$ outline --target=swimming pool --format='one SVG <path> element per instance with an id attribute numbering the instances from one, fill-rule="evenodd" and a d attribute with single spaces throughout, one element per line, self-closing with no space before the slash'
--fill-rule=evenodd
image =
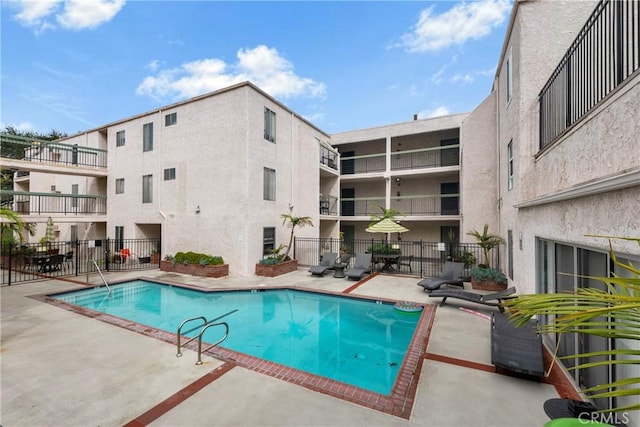
<path id="1" fill-rule="evenodd" d="M 229 324 L 229 337 L 220 345 L 226 348 L 385 395 L 390 394 L 421 316 L 396 311 L 391 303 L 324 294 L 294 289 L 271 289 L 206 292 L 142 280 L 111 285 L 112 293 L 108 295 L 104 287 L 52 295 L 55 299 L 173 333 L 184 319 L 203 315 L 209 320 L 231 312 L 221 320 Z M 220 329 L 210 328 L 204 335 L 205 342 L 215 342 L 221 335 Z"/>

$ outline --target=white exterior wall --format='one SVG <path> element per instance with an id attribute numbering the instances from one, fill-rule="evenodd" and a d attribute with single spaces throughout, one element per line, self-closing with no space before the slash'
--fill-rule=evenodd
<path id="1" fill-rule="evenodd" d="M 276 245 L 289 243 L 290 229 L 283 225 L 280 214 L 291 213 L 295 216 L 310 216 L 315 225 L 319 226 L 318 194 L 308 188 L 319 188 L 319 155 L 316 138 L 327 139 L 325 135 L 267 96 L 247 84 L 210 96 L 205 96 L 109 126 L 110 155 L 109 160 L 109 215 L 108 234 L 113 235 L 116 226 L 124 226 L 125 238 L 163 237 L 162 254 L 174 254 L 179 251 L 193 251 L 222 256 L 230 266 L 231 274 L 246 276 L 253 274 L 254 265 L 262 258 L 263 227 L 276 227 Z M 276 201 L 263 200 L 263 167 L 276 169 Z M 264 139 L 264 107 L 276 112 L 276 143 Z M 154 122 L 153 151 L 142 152 L 143 124 Z M 142 175 L 153 175 L 153 203 L 142 203 Z M 296 228 L 296 236 L 318 237 L 317 227 Z M 145 224 L 161 225 L 162 236 L 147 236 Z M 125 194 L 115 195 L 116 178 L 125 178 Z M 126 144 L 115 148 L 116 132 L 125 130 Z M 177 112 L 177 124 L 165 127 L 165 115 Z M 176 180 L 164 181 L 164 171 L 168 168 L 176 168 Z"/>
<path id="2" fill-rule="evenodd" d="M 514 278 L 513 282 L 521 292 L 535 292 L 535 245 L 536 225 L 524 222 L 516 205 L 531 196 L 532 188 L 557 188 L 557 178 L 566 160 L 552 162 L 553 166 L 543 174 L 538 174 L 535 168 L 539 144 L 538 129 L 539 125 L 538 94 L 594 8 L 597 1 L 582 2 L 564 1 L 517 2 L 512 12 L 511 23 L 504 44 L 493 91 L 489 98 L 470 115 L 462 128 L 463 164 L 461 180 L 463 184 L 462 196 L 464 234 L 472 228 L 480 228 L 485 222 L 490 225 L 490 230 L 506 239 L 509 230 L 513 232 Z M 507 180 L 508 169 L 507 146 L 512 140 L 514 169 L 513 188 L 509 191 Z M 507 246 L 500 247 L 501 268 L 507 273 L 509 267 Z M 511 62 L 512 98 L 507 100 L 507 62 Z M 496 211 L 488 204 L 493 201 L 490 197 L 478 197 L 482 190 L 494 190 Z M 477 140 L 489 139 L 492 132 L 494 151 Z M 490 104 L 495 108 L 495 121 L 491 119 Z M 484 155 L 475 149 L 485 148 Z M 520 249 L 520 236 L 522 236 L 522 249 Z M 494 164 L 493 172 L 488 166 Z M 472 209 L 473 204 L 481 208 Z"/>
<path id="3" fill-rule="evenodd" d="M 489 225 L 489 232 L 498 233 L 498 208 L 497 171 L 499 167 L 496 158 L 496 97 L 494 92 L 466 118 L 461 128 L 461 160 L 460 189 L 460 207 L 462 214 L 460 242 L 475 243 L 475 238 L 466 234 L 472 230 L 482 230 L 485 224 Z"/>

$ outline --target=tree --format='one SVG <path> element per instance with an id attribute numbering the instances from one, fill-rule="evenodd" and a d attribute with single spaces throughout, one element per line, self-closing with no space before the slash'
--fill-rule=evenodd
<path id="1" fill-rule="evenodd" d="M 380 214 L 372 214 L 371 217 L 372 223 L 368 225 L 371 225 L 380 221 L 384 219 L 388 218 L 395 221 L 395 217 L 398 216 L 406 216 L 403 212 L 396 210 L 392 208 L 387 209 L 381 206 L 380 207 L 380 208 L 382 212 L 381 216 Z"/>
<path id="2" fill-rule="evenodd" d="M 293 242 L 294 236 L 294 230 L 296 226 L 303 227 L 307 225 L 313 226 L 311 218 L 307 216 L 301 217 L 296 217 L 289 214 L 282 214 L 281 216 L 283 219 L 283 225 L 288 223 L 291 228 L 291 231 L 289 243 L 287 247 L 287 251 L 282 259 L 287 260 Z"/>
<path id="3" fill-rule="evenodd" d="M 0 234 L 2 237 L 2 242 L 4 243 L 6 239 L 12 242 L 16 233 L 19 237 L 19 241 L 23 242 L 22 234 L 24 231 L 28 232 L 32 237 L 35 233 L 35 224 L 27 223 L 15 212 L 11 210 L 3 208 L 0 208 L 0 217 L 2 221 L 0 224 Z"/>
<path id="4" fill-rule="evenodd" d="M 497 235 L 488 232 L 489 225 L 485 223 L 482 234 L 476 230 L 466 233 L 469 235 L 475 237 L 478 244 L 483 250 L 483 264 L 487 267 L 489 267 L 489 251 L 494 248 L 504 243 L 504 239 Z"/>
<path id="5" fill-rule="evenodd" d="M 540 327 L 541 332 L 559 334 L 558 342 L 564 333 L 577 333 L 619 340 L 640 340 L 640 268 L 634 267 L 631 262 L 625 264 L 617 259 L 610 242 L 610 256 L 613 263 L 626 272 L 624 276 L 604 277 L 587 277 L 606 283 L 606 290 L 595 288 L 579 288 L 575 293 L 543 294 L 522 295 L 505 301 L 504 305 L 509 308 L 511 320 L 518 326 L 523 325 L 534 316 L 547 316 L 549 323 Z M 575 359 L 578 365 L 571 369 L 586 369 L 599 366 L 606 366 L 612 369 L 623 364 L 640 366 L 640 347 L 632 345 L 627 350 L 621 346 L 605 351 L 564 356 L 561 359 Z M 583 390 L 590 398 L 625 397 L 640 396 L 640 377 L 618 378 L 614 381 Z M 640 410 L 640 403 L 610 409 L 617 412 L 635 410 Z M 625 240 L 636 241 L 640 246 L 640 238 L 619 238 Z M 591 360 L 603 356 L 605 360 Z"/>
<path id="6" fill-rule="evenodd" d="M 0 133 L 15 136 L 50 141 L 56 140 L 67 136 L 67 134 L 56 130 L 52 130 L 47 134 L 31 131 L 19 130 L 12 126 L 6 126 Z M 24 144 L 14 143 L 3 141 L 1 153 L 2 157 L 20 159 L 24 158 Z M 5 170 L 0 170 L 0 190 L 13 190 L 13 177 L 14 171 L 9 169 Z M 2 203 L 10 203 L 12 199 L 11 198 L 7 200 L 2 200 Z"/>

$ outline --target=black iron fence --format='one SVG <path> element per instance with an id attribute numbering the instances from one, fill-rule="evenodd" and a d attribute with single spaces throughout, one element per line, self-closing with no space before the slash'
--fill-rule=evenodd
<path id="1" fill-rule="evenodd" d="M 601 0 L 595 9 L 542 90 L 539 95 L 540 113 L 540 149 L 544 149 L 584 116 L 598 103 L 640 68 L 640 0 Z"/>
<path id="2" fill-rule="evenodd" d="M 11 245 L 3 245 L 0 260 L 0 267 L 2 271 L 2 285 L 8 285 L 53 277 L 78 276 L 97 271 L 94 261 L 102 271 L 123 271 L 159 268 L 161 242 L 159 238 L 148 239 L 111 239 L 59 242 L 53 242 L 41 244 Z"/>
<path id="3" fill-rule="evenodd" d="M 332 238 L 304 238 L 296 237 L 294 244 L 294 257 L 301 266 L 309 266 L 318 265 L 324 253 L 334 253 L 338 254 L 347 253 L 353 255 L 350 261 L 352 264 L 357 253 L 371 253 L 373 268 L 387 272 L 427 277 L 440 275 L 444 264 L 447 260 L 452 261 L 465 262 L 464 276 L 468 278 L 471 274 L 471 269 L 484 262 L 483 250 L 478 244 L 470 243 L 448 243 L 417 241 L 398 241 L 374 239 L 358 239 L 348 242 Z M 499 250 L 491 250 L 489 254 L 489 266 L 500 268 Z"/>

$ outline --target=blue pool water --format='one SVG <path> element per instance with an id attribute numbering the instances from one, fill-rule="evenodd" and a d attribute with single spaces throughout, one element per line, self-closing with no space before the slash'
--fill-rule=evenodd
<path id="1" fill-rule="evenodd" d="M 203 316 L 210 320 L 233 310 L 237 310 L 220 320 L 229 324 L 229 336 L 220 346 L 233 350 L 387 395 L 390 393 L 419 319 L 418 315 L 399 312 L 391 304 L 289 289 L 246 291 L 205 292 L 140 280 L 111 286 L 112 292 L 108 297 L 105 288 L 96 288 L 51 296 L 63 301 L 174 333 L 182 321 L 190 317 Z M 205 332 L 204 341 L 212 343 L 218 340 L 224 332 L 224 328 L 212 327 Z"/>

